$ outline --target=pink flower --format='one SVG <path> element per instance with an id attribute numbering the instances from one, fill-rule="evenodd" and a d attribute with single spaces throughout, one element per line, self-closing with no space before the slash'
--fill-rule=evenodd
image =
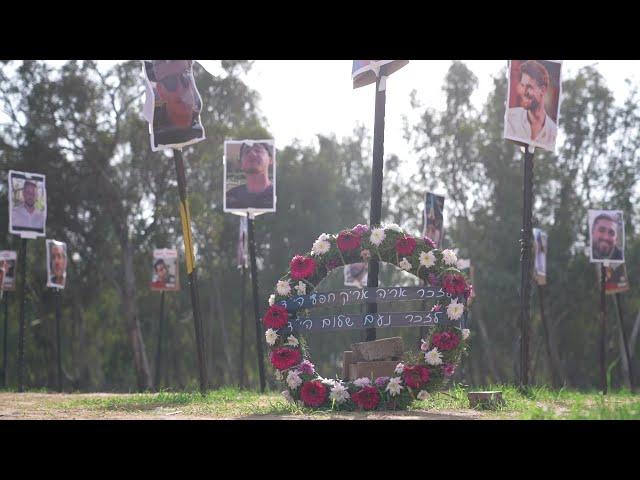
<path id="1" fill-rule="evenodd" d="M 312 364 L 309 360 L 305 360 L 300 364 L 300 369 L 303 374 L 307 374 L 312 375 L 315 373 L 315 368 L 313 362 Z"/>
<path id="2" fill-rule="evenodd" d="M 456 367 L 455 364 L 449 363 L 448 364 L 444 364 L 442 368 L 443 375 L 446 377 L 450 377 L 454 375 Z"/>
<path id="3" fill-rule="evenodd" d="M 355 234 L 361 236 L 368 232 L 369 232 L 369 227 L 366 225 L 359 224 L 355 226 L 354 226 L 351 231 Z"/>
<path id="4" fill-rule="evenodd" d="M 435 249 L 436 248 L 436 244 L 430 237 L 426 236 L 423 239 L 426 245 L 430 247 L 431 249 Z"/>

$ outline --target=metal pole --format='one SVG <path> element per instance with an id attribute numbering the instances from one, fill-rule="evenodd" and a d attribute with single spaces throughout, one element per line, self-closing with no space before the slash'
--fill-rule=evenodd
<path id="1" fill-rule="evenodd" d="M 250 260 L 251 275 L 252 279 L 253 298 L 253 302 L 256 330 L 256 338 L 260 386 L 260 391 L 264 393 L 266 382 L 265 383 L 264 361 L 263 348 L 262 344 L 264 337 L 262 331 L 259 302 L 257 274 L 257 270 L 255 246 L 254 223 L 254 219 L 248 216 L 248 233 Z"/>
<path id="2" fill-rule="evenodd" d="M 520 388 L 527 388 L 529 383 L 529 327 L 530 323 L 531 263 L 532 216 L 533 190 L 533 162 L 534 148 L 530 146 L 525 148 L 524 161 L 523 215 L 523 223 L 521 245 L 521 336 L 520 381 Z"/>
<path id="3" fill-rule="evenodd" d="M 624 327 L 623 319 L 622 302 L 622 298 L 619 293 L 616 293 L 614 299 L 617 309 L 619 325 L 620 330 L 624 347 L 624 353 L 626 358 L 628 369 L 627 371 L 630 388 L 632 393 L 635 393 L 635 389 L 633 379 L 633 371 L 628 344 L 626 333 Z"/>
<path id="4" fill-rule="evenodd" d="M 197 282 L 197 273 L 193 248 L 191 228 L 191 222 L 187 194 L 186 180 L 184 170 L 184 164 L 181 150 L 174 149 L 174 159 L 178 183 L 178 187 L 180 199 L 180 212 L 182 224 L 188 282 L 190 289 L 191 302 L 193 311 L 199 372 L 200 392 L 205 393 L 207 386 L 207 371 L 206 354 L 202 329 L 203 328 L 200 310 L 200 306 Z"/>
<path id="5" fill-rule="evenodd" d="M 245 318 L 246 314 L 245 310 L 246 284 L 246 268 L 243 262 L 242 268 L 241 290 L 241 306 L 240 345 L 240 360 L 239 365 L 240 377 L 239 382 L 240 388 L 244 388 L 245 384 L 245 367 L 244 363 L 245 352 L 244 348 L 245 342 Z"/>
<path id="6" fill-rule="evenodd" d="M 55 302 L 55 318 L 56 340 L 57 362 L 57 391 L 62 392 L 63 383 L 62 374 L 62 362 L 61 339 L 60 322 L 61 324 L 61 309 L 60 300 L 61 294 L 60 289 L 55 288 L 54 292 Z"/>
<path id="7" fill-rule="evenodd" d="M 369 225 L 380 225 L 381 219 L 382 197 L 383 168 L 384 164 L 384 132 L 386 93 L 386 85 L 385 66 L 381 66 L 376 82 L 374 134 L 373 143 L 372 177 L 371 186 L 370 217 Z M 378 287 L 379 263 L 374 254 L 369 262 L 367 287 Z M 376 339 L 376 328 L 368 328 L 366 331 L 366 341 L 371 341 Z M 377 304 L 371 303 L 367 305 L 367 314 L 377 313 Z"/>
<path id="8" fill-rule="evenodd" d="M 3 388 L 6 388 L 8 384 L 8 366 L 7 357 L 8 351 L 7 347 L 8 341 L 8 314 L 9 292 L 5 290 L 4 295 L 4 312 L 3 345 L 3 369 L 2 384 Z"/>
<path id="9" fill-rule="evenodd" d="M 600 350 L 600 362 L 601 386 L 603 394 L 607 395 L 606 365 L 606 296 L 605 292 L 606 270 L 604 263 L 601 263 L 601 292 L 600 296 L 601 318 L 601 327 Z"/>
<path id="10" fill-rule="evenodd" d="M 556 389 L 559 385 L 559 377 L 553 357 L 551 343 L 549 327 L 545 313 L 544 306 L 544 299 L 542 286 L 538 284 L 537 289 L 539 302 L 540 314 L 543 327 L 543 333 L 545 338 L 548 360 L 552 378 L 552 384 Z"/>
<path id="11" fill-rule="evenodd" d="M 165 291 L 161 291 L 160 307 L 159 328 L 156 355 L 156 361 L 155 382 L 154 382 L 156 390 L 159 390 L 161 377 L 162 365 L 162 346 L 163 340 L 164 318 Z"/>
<path id="12" fill-rule="evenodd" d="M 18 354 L 18 388 L 19 392 L 24 392 L 24 354 L 25 332 L 25 313 L 26 299 L 25 295 L 26 289 L 26 266 L 27 244 L 27 239 L 22 238 L 21 243 L 20 263 L 21 263 L 19 271 L 22 273 L 22 280 L 20 292 L 20 298 L 19 302 L 20 306 L 19 317 L 19 331 Z"/>

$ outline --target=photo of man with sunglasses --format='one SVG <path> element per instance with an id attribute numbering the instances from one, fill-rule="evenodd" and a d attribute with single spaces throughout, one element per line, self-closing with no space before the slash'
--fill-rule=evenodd
<path id="1" fill-rule="evenodd" d="M 144 61 L 146 75 L 151 85 L 154 99 L 153 105 L 152 132 L 153 145 L 156 149 L 161 145 L 178 148 L 204 139 L 204 131 L 200 121 L 200 113 L 202 106 L 201 99 L 196 87 L 192 68 L 193 60 L 154 60 L 152 61 Z"/>
<path id="2" fill-rule="evenodd" d="M 275 210 L 275 203 L 274 186 L 271 173 L 274 162 L 274 152 L 273 141 L 256 141 L 246 140 L 241 142 L 225 142 L 225 156 L 228 160 L 225 185 L 226 209 L 244 209 Z M 241 179 L 243 175 L 246 183 L 234 186 L 234 180 Z M 239 143 L 238 161 L 233 161 L 235 156 L 232 152 L 237 150 Z M 234 172 L 231 165 L 239 165 L 240 172 Z"/>
<path id="3" fill-rule="evenodd" d="M 609 211 L 589 210 L 591 250 L 591 262 L 624 262 L 624 225 L 622 220 L 623 216 L 623 211 Z"/>

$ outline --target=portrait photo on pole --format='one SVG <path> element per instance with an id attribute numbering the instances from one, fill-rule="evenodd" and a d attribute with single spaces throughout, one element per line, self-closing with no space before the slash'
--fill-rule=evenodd
<path id="1" fill-rule="evenodd" d="M 423 217 L 424 224 L 423 235 L 432 239 L 435 243 L 437 248 L 441 248 L 443 239 L 444 229 L 443 217 L 445 196 L 436 195 L 427 191 L 426 196 Z"/>
<path id="2" fill-rule="evenodd" d="M 44 175 L 10 170 L 8 179 L 9 193 L 9 232 L 25 238 L 33 238 L 45 236 L 45 229 L 47 213 L 46 183 Z"/>
<path id="3" fill-rule="evenodd" d="M 625 241 L 623 212 L 619 210 L 588 210 L 588 215 L 590 242 L 590 261 L 594 263 L 624 263 L 624 249 Z"/>
<path id="4" fill-rule="evenodd" d="M 385 74 L 388 76 L 395 72 L 409 63 L 409 60 L 353 60 L 352 71 L 353 89 L 358 88 L 376 82 L 381 67 L 386 65 Z"/>
<path id="5" fill-rule="evenodd" d="M 142 60 L 143 70 L 146 82 L 146 97 L 143 114 L 149 123 L 152 151 L 158 151 L 164 149 L 179 148 L 196 143 L 205 139 L 204 129 L 201 122 L 200 115 L 202 108 L 202 101 L 196 86 L 193 71 L 193 60 Z"/>
<path id="6" fill-rule="evenodd" d="M 17 255 L 17 251 L 0 251 L 0 268 L 3 272 L 2 290 L 7 291 L 16 291 L 16 275 Z"/>
<path id="7" fill-rule="evenodd" d="M 368 276 L 368 263 L 355 263 L 349 264 L 344 267 L 344 285 L 353 287 L 358 288 L 362 288 L 367 286 Z"/>
<path id="8" fill-rule="evenodd" d="M 47 266 L 47 282 L 46 287 L 65 289 L 66 280 L 67 258 L 67 247 L 66 243 L 50 239 L 46 239 Z"/>
<path id="9" fill-rule="evenodd" d="M 153 268 L 151 284 L 151 289 L 158 291 L 178 291 L 180 288 L 179 279 L 178 256 L 178 251 L 175 249 L 154 249 L 153 254 Z"/>
<path id="10" fill-rule="evenodd" d="M 276 151 L 273 138 L 268 140 L 230 140 L 224 142 L 224 197 L 223 201 L 224 211 L 239 214 L 246 215 L 246 212 L 260 213 L 276 211 Z"/>
<path id="11" fill-rule="evenodd" d="M 512 140 L 521 145 L 530 145 L 554 152 L 558 130 L 561 92 L 561 61 L 541 60 L 510 60 L 508 68 L 509 76 L 507 102 L 504 125 L 504 138 Z"/>
<path id="12" fill-rule="evenodd" d="M 546 266 L 547 244 L 548 235 L 544 231 L 538 228 L 533 228 L 534 246 L 534 273 L 536 281 L 538 285 L 546 285 Z"/>
<path id="13" fill-rule="evenodd" d="M 627 274 L 625 262 L 605 267 L 605 293 L 608 294 L 622 293 L 630 290 L 630 286 Z M 601 269 L 600 265 L 596 265 L 596 271 L 599 286 L 601 283 Z"/>

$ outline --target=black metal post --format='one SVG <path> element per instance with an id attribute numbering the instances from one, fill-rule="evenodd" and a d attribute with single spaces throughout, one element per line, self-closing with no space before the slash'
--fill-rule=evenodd
<path id="1" fill-rule="evenodd" d="M 8 314 L 9 292 L 5 290 L 4 295 L 4 316 L 3 339 L 3 367 L 2 384 L 3 388 L 6 388 L 8 384 L 8 364 L 7 360 L 8 350 L 7 346 L 8 344 Z"/>
<path id="2" fill-rule="evenodd" d="M 264 392 L 266 385 L 264 367 L 264 360 L 263 347 L 262 343 L 264 339 L 261 322 L 260 313 L 258 287 L 254 229 L 254 219 L 248 216 L 248 234 L 250 261 L 253 295 L 253 302 L 256 330 L 256 339 L 260 385 L 260 391 Z"/>
<path id="3" fill-rule="evenodd" d="M 605 291 L 606 273 L 606 268 L 603 262 L 601 265 L 601 290 L 600 294 L 601 320 L 600 356 L 601 389 L 602 388 L 603 394 L 607 395 L 606 363 L 606 295 Z"/>
<path id="4" fill-rule="evenodd" d="M 19 270 L 22 274 L 22 281 L 20 291 L 19 329 L 18 356 L 18 392 L 24 392 L 24 354 L 25 330 L 26 284 L 26 273 L 27 239 L 22 238 L 21 242 L 20 261 L 21 265 Z"/>
<path id="5" fill-rule="evenodd" d="M 62 392 L 63 383 L 62 368 L 61 334 L 60 328 L 61 318 L 61 304 L 60 306 L 61 293 L 60 289 L 54 289 L 55 307 L 55 320 L 56 340 L 57 362 L 57 391 Z"/>
<path id="6" fill-rule="evenodd" d="M 374 131 L 373 146 L 372 175 L 371 190 L 370 213 L 370 226 L 379 225 L 381 221 L 382 197 L 382 190 L 384 159 L 384 136 L 386 93 L 386 85 L 385 66 L 381 66 L 376 82 Z M 379 263 L 375 255 L 372 255 L 368 267 L 368 287 L 377 287 L 379 276 Z M 366 341 L 371 341 L 376 339 L 376 328 L 368 328 L 366 331 Z M 367 313 L 377 313 L 377 304 L 370 302 L 367 306 Z"/>
<path id="7" fill-rule="evenodd" d="M 159 326 L 158 335 L 156 355 L 156 361 L 155 380 L 154 384 L 157 391 L 160 389 L 161 374 L 162 368 L 162 347 L 163 341 L 164 319 L 164 311 L 165 295 L 165 291 L 161 291 L 160 307 Z"/>
<path id="8" fill-rule="evenodd" d="M 541 320 L 543 328 L 543 332 L 545 339 L 548 360 L 552 378 L 552 384 L 556 389 L 559 385 L 559 377 L 553 357 L 549 327 L 544 308 L 544 298 L 542 286 L 538 284 L 537 288 Z"/>
<path id="9" fill-rule="evenodd" d="M 182 152 L 178 149 L 174 149 L 174 159 L 178 183 L 178 187 L 180 199 L 180 210 L 183 232 L 188 283 L 189 283 L 194 321 L 199 372 L 200 392 L 205 393 L 207 386 L 207 371 L 206 354 L 203 333 L 203 328 L 197 283 L 197 273 L 193 249 L 190 214 L 188 202 L 186 182 Z"/>
<path id="10" fill-rule="evenodd" d="M 527 388 L 529 383 L 529 328 L 530 324 L 531 260 L 532 218 L 533 190 L 533 150 L 529 152 L 529 147 L 525 147 L 524 164 L 523 215 L 523 223 L 521 245 L 521 317 L 520 321 L 521 333 L 520 351 L 521 355 L 520 362 L 520 388 Z"/>
<path id="11" fill-rule="evenodd" d="M 240 353 L 239 370 L 240 374 L 239 383 L 240 388 L 244 388 L 245 384 L 245 363 L 244 365 L 245 357 L 245 326 L 246 322 L 245 320 L 246 314 L 245 310 L 246 284 L 246 268 L 243 262 L 242 268 L 241 285 L 240 293 L 241 292 L 241 306 L 240 345 Z"/>
<path id="12" fill-rule="evenodd" d="M 624 327 L 622 305 L 622 298 L 620 293 L 616 293 L 614 299 L 617 309 L 619 325 L 620 330 L 624 347 L 624 352 L 628 369 L 627 373 L 630 387 L 632 393 L 635 393 L 633 370 L 628 344 L 626 333 Z"/>

